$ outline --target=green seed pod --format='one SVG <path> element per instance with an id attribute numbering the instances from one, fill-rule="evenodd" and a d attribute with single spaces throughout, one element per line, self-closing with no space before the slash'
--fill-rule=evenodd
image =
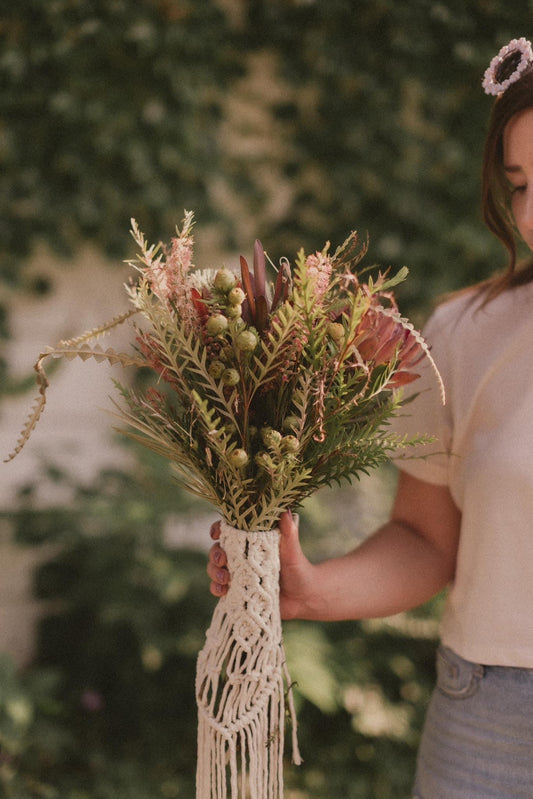
<path id="1" fill-rule="evenodd" d="M 300 443 L 297 437 L 293 435 L 285 435 L 282 439 L 282 445 L 283 449 L 287 452 L 294 453 L 298 452 L 300 448 Z"/>
<path id="2" fill-rule="evenodd" d="M 242 306 L 238 304 L 236 305 L 228 305 L 225 310 L 227 317 L 234 320 L 242 316 Z"/>
<path id="3" fill-rule="evenodd" d="M 227 298 L 230 305 L 241 305 L 246 297 L 245 293 L 242 288 L 236 286 L 230 290 Z"/>
<path id="4" fill-rule="evenodd" d="M 224 292 L 228 292 L 235 286 L 236 280 L 234 273 L 229 270 L 225 268 L 221 268 L 215 275 L 214 282 L 214 287 L 218 290 Z"/>
<path id="5" fill-rule="evenodd" d="M 227 329 L 228 325 L 228 320 L 223 314 L 217 313 L 210 317 L 207 321 L 206 326 L 206 330 L 208 334 L 212 336 L 216 336 L 221 334 Z"/>
<path id="6" fill-rule="evenodd" d="M 248 464 L 249 460 L 248 455 L 244 449 L 236 448 L 229 456 L 229 460 L 232 466 L 239 468 L 244 468 Z"/>
<path id="7" fill-rule="evenodd" d="M 272 467 L 272 460 L 267 452 L 262 451 L 257 453 L 254 459 L 256 464 L 262 468 L 267 469 Z"/>
<path id="8" fill-rule="evenodd" d="M 235 343 L 238 349 L 244 352 L 252 352 L 256 347 L 258 343 L 258 338 L 255 333 L 250 330 L 244 330 L 236 337 Z"/>
<path id="9" fill-rule="evenodd" d="M 330 337 L 336 342 L 340 342 L 344 337 L 345 333 L 343 325 L 339 323 L 330 322 L 327 327 L 327 331 Z"/>
<path id="10" fill-rule="evenodd" d="M 229 368 L 225 369 L 222 375 L 222 380 L 225 386 L 234 386 L 238 384 L 240 379 L 239 372 L 235 369 Z"/>
<path id="11" fill-rule="evenodd" d="M 282 434 L 270 427 L 264 427 L 261 431 L 261 436 L 264 444 L 268 447 L 274 447 L 274 448 L 280 444 L 282 437 L 281 435 Z"/>
<path id="12" fill-rule="evenodd" d="M 236 333 L 246 328 L 246 322 L 241 318 L 243 317 L 238 316 L 232 320 L 232 330 Z M 235 306 L 238 308 L 242 311 L 241 306 Z"/>
<path id="13" fill-rule="evenodd" d="M 220 360 L 225 363 L 232 362 L 234 358 L 234 353 L 233 348 L 229 345 L 225 345 L 220 351 L 218 356 Z"/>
<path id="14" fill-rule="evenodd" d="M 282 425 L 284 430 L 295 430 L 298 426 L 300 421 L 297 417 L 293 415 L 288 415 L 284 420 Z"/>
<path id="15" fill-rule="evenodd" d="M 208 372 L 213 378 L 217 379 L 221 378 L 224 371 L 226 367 L 220 360 L 215 360 L 211 362 L 208 368 Z"/>

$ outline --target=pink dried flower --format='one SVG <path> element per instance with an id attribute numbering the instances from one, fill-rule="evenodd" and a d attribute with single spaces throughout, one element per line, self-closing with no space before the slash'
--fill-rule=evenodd
<path id="1" fill-rule="evenodd" d="M 332 271 L 332 262 L 330 257 L 322 252 L 315 253 L 306 257 L 307 276 L 315 279 L 316 290 L 318 297 L 322 297 L 328 289 L 330 279 Z"/>
<path id="2" fill-rule="evenodd" d="M 174 302 L 182 300 L 184 291 L 188 297 L 189 292 L 186 283 L 186 277 L 192 264 L 193 238 L 189 233 L 172 239 L 170 250 L 165 251 L 165 258 L 158 258 L 146 272 L 154 292 L 163 302 Z"/>

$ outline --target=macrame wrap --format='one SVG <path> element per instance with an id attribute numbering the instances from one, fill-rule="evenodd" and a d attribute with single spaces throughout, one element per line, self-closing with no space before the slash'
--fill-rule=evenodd
<path id="1" fill-rule="evenodd" d="M 198 718 L 197 799 L 283 799 L 283 764 L 286 682 L 288 704 L 292 719 L 293 762 L 301 763 L 296 737 L 296 722 L 289 677 L 285 663 L 279 602 L 279 531 L 239 531 L 222 522 L 220 544 L 226 552 L 231 579 L 229 590 L 218 602 L 197 662 L 196 689 Z"/>

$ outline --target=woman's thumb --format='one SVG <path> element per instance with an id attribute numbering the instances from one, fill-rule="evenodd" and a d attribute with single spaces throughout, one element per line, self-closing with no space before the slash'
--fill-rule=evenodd
<path id="1" fill-rule="evenodd" d="M 296 560 L 301 553 L 299 538 L 299 519 L 297 514 L 294 514 L 289 510 L 282 513 L 279 522 L 279 527 L 281 536 L 280 541 L 280 553 L 282 561 L 289 562 Z"/>

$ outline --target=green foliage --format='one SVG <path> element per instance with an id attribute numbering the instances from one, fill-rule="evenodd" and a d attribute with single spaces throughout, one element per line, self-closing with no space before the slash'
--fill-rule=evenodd
<path id="1" fill-rule="evenodd" d="M 206 590 L 205 555 L 197 551 L 183 551 L 170 546 L 163 538 L 163 523 L 177 503 L 184 510 L 190 500 L 179 501 L 170 475 L 145 456 L 138 466 L 137 479 L 118 472 L 105 472 L 90 488 L 78 488 L 73 508 L 33 511 L 30 492 L 15 519 L 16 533 L 22 545 L 49 543 L 59 545 L 55 556 L 43 565 L 36 577 L 36 595 L 54 608 L 41 623 L 37 659 L 28 671 L 17 676 L 12 669 L 3 675 L 0 702 L 0 738 L 3 761 L 0 783 L 7 796 L 28 799 L 42 795 L 60 799 L 185 796 L 193 794 L 195 749 L 195 711 L 194 688 L 195 659 L 209 621 L 213 602 Z"/>
<path id="2" fill-rule="evenodd" d="M 289 667 L 296 684 L 294 689 L 297 702 L 299 739 L 304 762 L 302 769 L 292 769 L 287 772 L 287 791 L 297 786 L 308 799 L 329 799 L 333 796 L 345 796 L 351 799 L 411 799 L 417 747 L 424 715 L 434 679 L 433 666 L 435 643 L 431 636 L 418 637 L 400 632 L 382 623 L 368 626 L 352 623 L 325 625 L 297 621 L 285 626 L 284 637 Z"/>
<path id="3" fill-rule="evenodd" d="M 216 134 L 224 87 L 238 66 L 229 46 L 227 21 L 223 13 L 209 0 L 194 2 L 133 2 L 129 0 L 100 0 L 90 3 L 79 0 L 23 0 L 2 5 L 1 111 L 2 115 L 2 264 L 4 277 L 16 278 L 12 257 L 27 254 L 35 242 L 44 238 L 63 251 L 74 251 L 81 239 L 89 238 L 115 253 L 125 253 L 127 222 L 135 214 L 156 237 L 182 212 L 182 202 L 198 208 L 208 217 L 207 184 L 217 165 Z"/>
<path id="4" fill-rule="evenodd" d="M 502 264 L 502 255 L 482 227 L 479 214 L 479 181 L 482 143 L 491 102 L 481 90 L 481 78 L 491 58 L 515 34 L 517 24 L 527 25 L 532 10 L 529 0 L 519 0 L 511 6 L 504 2 L 416 0 L 399 3 L 394 0 L 286 3 L 281 0 L 253 0 L 248 18 L 256 33 L 256 49 L 274 49 L 282 76 L 293 92 L 270 107 L 281 133 L 292 146 L 285 148 L 277 166 L 287 185 L 294 186 L 291 205 L 275 225 L 279 236 L 313 249 L 327 237 L 338 238 L 353 225 L 370 234 L 372 257 L 380 263 L 408 264 L 415 277 L 403 289 L 406 302 L 430 300 L 438 293 L 487 275 Z M 255 164 L 234 163 L 234 167 L 259 189 Z"/>
<path id="5" fill-rule="evenodd" d="M 162 237 L 184 206 L 195 208 L 203 224 L 212 219 L 241 252 L 252 233 L 276 244 L 274 259 L 303 245 L 310 252 L 328 238 L 339 240 L 354 226 L 370 234 L 373 260 L 397 267 L 407 262 L 416 278 L 405 287 L 406 300 L 418 300 L 487 274 L 502 260 L 481 227 L 478 212 L 480 149 L 490 102 L 481 91 L 482 72 L 503 43 L 527 30 L 516 31 L 531 17 L 530 0 L 463 1 L 327 0 L 252 0 L 246 3 L 211 0 L 101 0 L 89 4 L 80 0 L 23 0 L 3 4 L 0 109 L 2 124 L 1 248 L 3 277 L 18 280 L 16 256 L 25 255 L 42 239 L 65 251 L 88 238 L 121 257 L 125 250 L 127 221 L 134 214 L 152 239 Z"/>

